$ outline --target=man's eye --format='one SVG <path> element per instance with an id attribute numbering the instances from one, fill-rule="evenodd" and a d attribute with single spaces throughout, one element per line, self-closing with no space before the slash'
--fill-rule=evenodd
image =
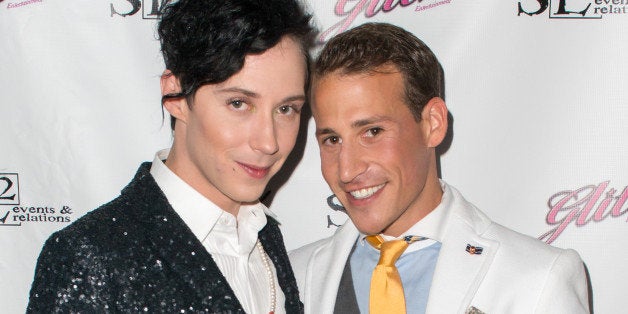
<path id="1" fill-rule="evenodd" d="M 287 115 L 291 114 L 296 113 L 296 109 L 292 106 L 288 105 L 283 105 L 285 106 L 281 106 L 278 108 L 278 112 L 282 114 Z"/>
<path id="2" fill-rule="evenodd" d="M 299 114 L 301 111 L 301 105 L 289 104 L 291 105 L 284 105 L 277 108 L 277 112 L 280 114 L 285 115 L 290 115 Z"/>
<path id="3" fill-rule="evenodd" d="M 341 143 L 341 139 L 339 137 L 335 136 L 332 136 L 328 137 L 323 140 L 323 144 L 328 145 L 335 145 Z"/>
<path id="4" fill-rule="evenodd" d="M 283 114 L 288 114 L 292 112 L 293 110 L 293 108 L 289 106 L 282 106 L 278 108 L 278 111 Z"/>
<path id="5" fill-rule="evenodd" d="M 238 99 L 229 101 L 229 105 L 235 109 L 240 110 L 246 109 L 247 106 L 245 102 L 241 100 L 236 100 Z"/>
<path id="6" fill-rule="evenodd" d="M 374 137 L 381 133 L 383 130 L 382 128 L 378 127 L 374 127 L 369 129 L 368 129 L 365 135 L 367 137 Z"/>

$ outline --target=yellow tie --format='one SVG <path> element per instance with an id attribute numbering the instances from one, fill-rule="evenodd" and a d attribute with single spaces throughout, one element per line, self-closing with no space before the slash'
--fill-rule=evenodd
<path id="1" fill-rule="evenodd" d="M 405 299 L 401 279 L 395 264 L 396 261 L 408 246 L 408 242 L 404 240 L 385 241 L 380 235 L 372 235 L 365 238 L 371 245 L 380 250 L 380 259 L 372 274 L 369 303 L 369 310 L 370 314 L 381 314 L 385 313 L 389 314 L 406 313 Z"/>

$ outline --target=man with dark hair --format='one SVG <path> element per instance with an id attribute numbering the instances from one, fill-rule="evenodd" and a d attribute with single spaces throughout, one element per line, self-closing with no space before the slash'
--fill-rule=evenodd
<path id="1" fill-rule="evenodd" d="M 332 237 L 319 241 L 289 253 L 307 313 L 588 313 L 587 286 L 583 263 L 575 251 L 555 248 L 494 223 L 483 213 L 464 199 L 459 192 L 438 178 L 435 148 L 444 140 L 448 127 L 448 111 L 443 98 L 443 75 L 437 59 L 428 47 L 409 32 L 390 24 L 365 24 L 337 36 L 328 42 L 314 65 L 311 101 L 322 165 L 323 176 L 350 218 Z"/>
<path id="2" fill-rule="evenodd" d="M 278 172 L 294 146 L 300 123 L 300 113 L 306 98 L 308 46 L 311 38 L 310 18 L 294 0 L 180 0 L 165 7 L 158 30 L 166 68 L 161 78 L 162 105 L 171 115 L 175 141 L 170 149 L 158 152 L 153 162 L 142 164 L 135 177 L 119 197 L 95 210 L 49 238 L 40 254 L 27 312 L 39 312 L 264 313 L 302 313 L 302 306 L 277 221 L 259 199 L 271 177 Z"/>

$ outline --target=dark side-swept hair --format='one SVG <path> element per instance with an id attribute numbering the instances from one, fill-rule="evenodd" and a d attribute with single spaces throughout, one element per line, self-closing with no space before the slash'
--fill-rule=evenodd
<path id="1" fill-rule="evenodd" d="M 377 72 L 385 65 L 393 65 L 402 75 L 404 83 L 406 105 L 409 107 L 416 121 L 420 121 L 423 107 L 431 99 L 435 97 L 444 97 L 444 81 L 442 69 L 435 55 L 424 43 L 411 33 L 399 27 L 385 23 L 366 23 L 338 35 L 331 39 L 325 46 L 314 64 L 312 71 L 315 79 L 321 78 L 328 74 L 338 71 L 343 75 Z"/>
<path id="2" fill-rule="evenodd" d="M 306 13 L 296 0 L 180 0 L 169 4 L 164 7 L 158 27 L 158 33 L 166 68 L 179 79 L 182 91 L 162 96 L 162 103 L 169 98 L 186 97 L 190 106 L 193 102 L 194 93 L 203 85 L 221 83 L 241 70 L 246 56 L 250 54 L 260 54 L 273 47 L 285 36 L 289 36 L 301 46 L 305 59 L 309 58 L 308 50 L 312 42 L 313 30 L 310 24 L 311 16 Z M 174 130 L 175 119 L 171 117 L 171 126 Z"/>

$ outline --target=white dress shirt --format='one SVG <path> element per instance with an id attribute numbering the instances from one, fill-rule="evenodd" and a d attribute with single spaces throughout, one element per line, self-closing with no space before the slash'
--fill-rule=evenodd
<path id="1" fill-rule="evenodd" d="M 151 174 L 173 208 L 211 255 L 241 304 L 247 313 L 268 313 L 270 309 L 270 285 L 267 273 L 259 251 L 256 246 L 258 232 L 267 224 L 266 215 L 275 216 L 267 207 L 260 203 L 252 205 L 242 205 L 239 210 L 237 218 L 220 208 L 186 183 L 168 168 L 163 162 L 168 155 L 169 150 L 160 150 L 156 155 L 151 168 Z M 285 297 L 278 283 L 276 272 L 272 261 L 268 259 L 275 283 L 276 299 L 276 306 L 275 313 L 285 313 Z"/>

